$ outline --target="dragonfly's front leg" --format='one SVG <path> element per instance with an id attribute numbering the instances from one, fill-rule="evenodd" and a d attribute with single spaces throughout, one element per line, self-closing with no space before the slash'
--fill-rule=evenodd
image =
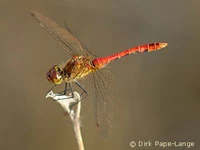
<path id="1" fill-rule="evenodd" d="M 66 95 L 67 89 L 67 83 L 65 83 L 64 95 Z"/>
<path id="2" fill-rule="evenodd" d="M 71 88 L 68 89 L 68 83 L 65 83 L 65 86 L 64 91 L 58 92 L 59 95 L 67 95 L 68 90 L 69 91 L 72 92 Z"/>
<path id="3" fill-rule="evenodd" d="M 56 85 L 55 83 L 54 85 L 47 93 L 47 94 L 51 92 Z"/>

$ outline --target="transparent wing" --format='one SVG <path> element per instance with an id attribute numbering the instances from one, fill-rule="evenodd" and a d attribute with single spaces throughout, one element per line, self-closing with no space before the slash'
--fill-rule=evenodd
<path id="1" fill-rule="evenodd" d="M 44 16 L 38 12 L 32 11 L 31 14 L 40 24 L 40 25 L 52 35 L 55 37 L 55 38 L 59 43 L 65 50 L 67 53 L 73 56 L 76 55 L 91 55 L 90 53 L 72 33 L 68 28 L 65 29 L 61 27 L 56 23 L 48 18 Z"/>
<path id="2" fill-rule="evenodd" d="M 114 84 L 111 72 L 105 68 L 102 69 L 97 71 L 93 73 L 93 75 L 95 91 L 94 108 L 95 112 L 96 123 L 100 130 L 101 135 L 105 138 L 107 138 L 109 134 L 110 129 L 112 126 L 112 121 L 114 113 L 115 104 L 114 91 Z"/>

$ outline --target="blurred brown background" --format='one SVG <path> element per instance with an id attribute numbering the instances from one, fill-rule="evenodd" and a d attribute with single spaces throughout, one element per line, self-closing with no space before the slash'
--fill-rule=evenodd
<path id="1" fill-rule="evenodd" d="M 116 109 L 111 136 L 108 141 L 104 141 L 100 136 L 94 122 L 93 112 L 92 99 L 88 99 L 83 102 L 82 117 L 83 128 L 82 129 L 85 146 L 87 150 L 97 149 L 95 150 L 105 149 L 126 150 L 138 148 L 130 148 L 129 142 L 133 140 L 152 141 L 156 140 L 165 141 L 194 141 L 196 145 L 194 149 L 199 149 L 200 139 L 200 121 L 199 117 L 200 113 L 200 79 L 199 60 L 200 52 L 199 48 L 200 30 L 200 1 L 196 0 L 183 0 L 167 1 L 153 0 L 149 1 L 131 0 L 124 1 L 118 0 L 104 0 L 98 1 L 88 0 L 84 1 L 72 0 L 20 0 L 16 1 L 6 0 L 1 0 L 0 3 L 0 65 L 1 69 L 0 86 L 1 103 L 0 108 L 0 149 L 30 150 L 41 149 L 56 150 L 77 149 L 72 123 L 63 117 L 63 111 L 59 105 L 50 99 L 45 99 L 45 94 L 52 86 L 45 78 L 46 72 L 51 65 L 63 62 L 69 58 L 69 57 L 49 34 L 43 30 L 33 18 L 28 14 L 32 10 L 36 10 L 47 16 L 61 25 L 65 22 L 69 27 L 90 50 L 95 54 L 99 56 L 105 56 L 137 45 L 154 42 L 168 42 L 169 46 L 161 51 L 153 53 L 147 53 L 140 55 L 132 55 L 121 59 L 110 65 L 116 82 Z M 142 147 L 141 149 L 151 149 Z M 151 147 L 152 150 L 157 148 Z"/>

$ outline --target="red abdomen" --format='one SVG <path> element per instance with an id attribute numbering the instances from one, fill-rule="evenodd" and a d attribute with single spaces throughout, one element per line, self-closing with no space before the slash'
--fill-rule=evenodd
<path id="1" fill-rule="evenodd" d="M 134 53 L 138 53 L 149 52 L 159 50 L 167 46 L 167 43 L 152 43 L 150 44 L 146 44 L 134 47 L 123 51 L 112 55 L 110 56 L 99 58 L 97 58 L 92 61 L 95 67 L 99 69 L 101 68 L 112 61 L 120 58 L 131 54 Z"/>

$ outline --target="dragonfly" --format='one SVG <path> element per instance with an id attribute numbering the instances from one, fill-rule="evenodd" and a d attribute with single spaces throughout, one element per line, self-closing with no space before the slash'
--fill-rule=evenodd
<path id="1" fill-rule="evenodd" d="M 88 94 L 87 90 L 78 82 L 86 76 L 91 76 L 91 80 L 93 83 L 95 97 L 94 100 L 94 105 L 96 125 L 98 126 L 102 134 L 105 138 L 107 136 L 112 126 L 112 122 L 114 113 L 115 99 L 113 95 L 114 90 L 112 76 L 106 71 L 107 67 L 106 66 L 112 62 L 122 57 L 135 53 L 140 53 L 156 51 L 165 47 L 169 44 L 167 43 L 158 42 L 136 46 L 122 51 L 109 56 L 101 57 L 97 57 L 90 52 L 71 31 L 68 27 L 63 28 L 56 23 L 40 13 L 32 10 L 31 14 L 39 23 L 42 27 L 52 35 L 62 47 L 71 57 L 65 64 L 61 65 L 55 65 L 49 69 L 46 76 L 49 82 L 53 83 L 54 85 L 58 85 L 64 82 L 65 86 L 64 94 L 66 94 L 67 89 L 68 85 L 73 94 L 71 84 L 74 83 L 81 89 L 83 93 L 87 96 Z"/>

